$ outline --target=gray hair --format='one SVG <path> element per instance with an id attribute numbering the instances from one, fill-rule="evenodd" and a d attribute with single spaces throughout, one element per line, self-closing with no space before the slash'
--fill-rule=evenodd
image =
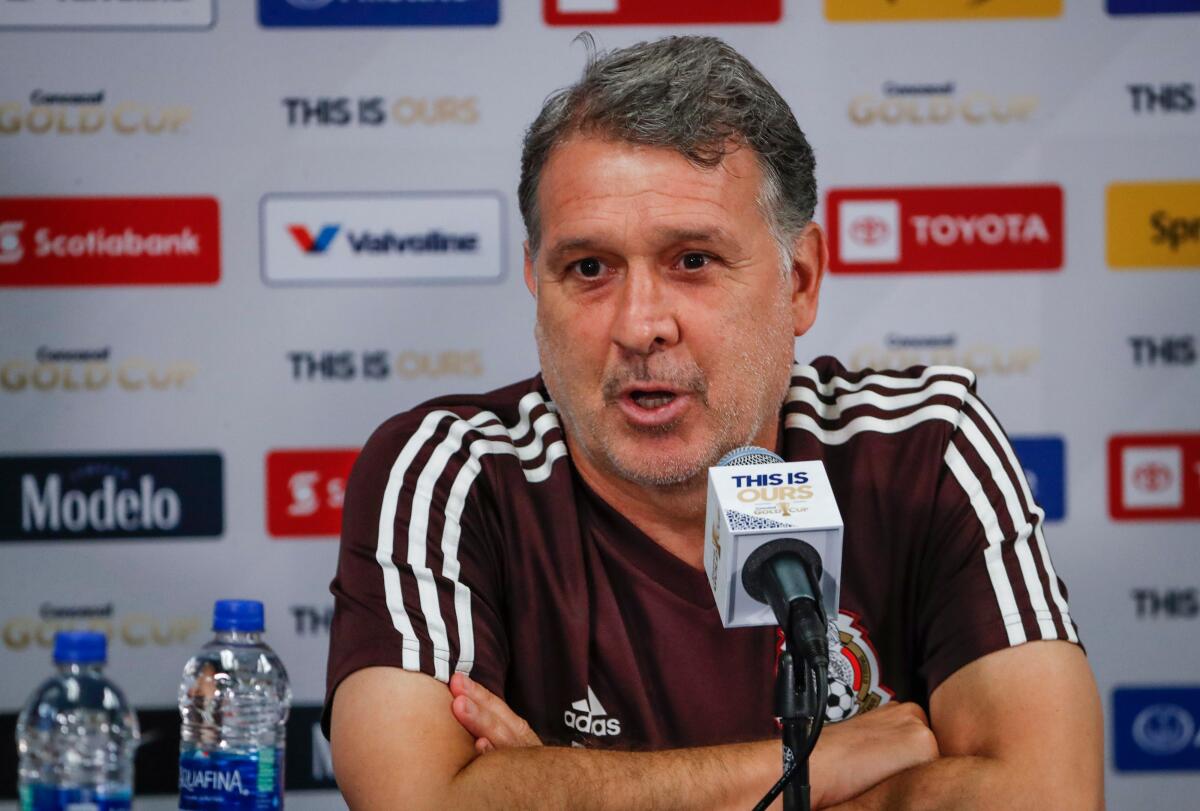
<path id="1" fill-rule="evenodd" d="M 713 168 L 720 164 L 731 147 L 747 146 L 755 152 L 764 177 L 758 202 L 788 268 L 791 241 L 812 218 L 816 202 L 815 161 L 812 149 L 783 98 L 751 63 L 727 44 L 714 37 L 674 36 L 597 55 L 590 35 L 582 35 L 590 55 L 580 81 L 549 96 L 524 138 L 518 198 L 532 255 L 536 255 L 541 237 L 537 195 L 540 176 L 553 149 L 573 134 L 586 131 L 636 144 L 673 148 L 698 167 Z"/>

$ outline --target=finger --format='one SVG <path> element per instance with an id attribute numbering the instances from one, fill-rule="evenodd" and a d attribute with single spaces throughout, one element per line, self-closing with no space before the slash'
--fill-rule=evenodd
<path id="1" fill-rule="evenodd" d="M 451 708 L 455 718 L 469 734 L 476 738 L 486 738 L 497 731 L 494 722 L 489 728 L 489 719 L 471 699 L 465 696 L 459 696 L 452 701 Z"/>

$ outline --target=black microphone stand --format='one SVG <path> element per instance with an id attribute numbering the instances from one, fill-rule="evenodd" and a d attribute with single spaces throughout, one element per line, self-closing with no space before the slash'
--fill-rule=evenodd
<path id="1" fill-rule="evenodd" d="M 790 652 L 784 651 L 781 655 L 776 679 L 775 710 L 782 724 L 783 770 L 785 783 L 783 789 L 784 811 L 811 811 L 811 789 L 809 777 L 809 757 L 815 741 L 811 740 L 818 713 L 824 709 L 818 705 L 819 697 L 810 663 L 801 659 L 801 679 L 797 679 L 795 660 Z"/>

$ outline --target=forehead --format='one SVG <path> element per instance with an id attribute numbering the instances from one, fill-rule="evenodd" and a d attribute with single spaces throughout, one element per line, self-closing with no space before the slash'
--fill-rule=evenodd
<path id="1" fill-rule="evenodd" d="M 763 175 L 752 149 L 732 147 L 717 167 L 698 167 L 674 149 L 641 145 L 593 136 L 577 135 L 555 147 L 540 177 L 538 196 L 543 242 L 587 235 L 588 231 L 621 232 L 625 235 L 656 229 L 720 228 L 736 233 L 765 229 L 758 201 Z"/>

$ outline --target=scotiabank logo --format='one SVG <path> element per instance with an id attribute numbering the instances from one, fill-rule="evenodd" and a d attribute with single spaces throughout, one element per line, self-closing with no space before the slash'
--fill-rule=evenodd
<path id="1" fill-rule="evenodd" d="M 834 189 L 827 196 L 828 229 L 832 242 L 831 271 L 848 273 L 1007 271 L 1044 271 L 1061 269 L 1063 258 L 1063 194 L 1058 185 L 1017 186 L 880 188 Z"/>
<path id="2" fill-rule="evenodd" d="M 152 285 L 215 284 L 220 277 L 219 212 L 215 197 L 141 197 L 137 198 L 0 198 L 0 286 Z"/>
<path id="3" fill-rule="evenodd" d="M 264 197 L 261 204 L 263 277 L 268 284 L 338 284 L 496 281 L 504 275 L 504 201 L 497 193 L 426 193 L 394 194 L 275 194 Z"/>
<path id="4" fill-rule="evenodd" d="M 543 0 L 545 21 L 551 25 L 606 25 L 689 24 L 724 23 L 774 23 L 780 20 L 782 13 L 782 0 L 740 0 L 733 2 L 726 0 Z"/>
<path id="5" fill-rule="evenodd" d="M 825 16 L 832 21 L 885 21 L 953 19 L 1021 18 L 1057 17 L 1062 13 L 1062 0 L 825 0 Z M 1139 2 L 1144 0 L 1121 0 Z"/>
<path id="6" fill-rule="evenodd" d="M 268 534 L 279 538 L 336 536 L 340 533 L 343 502 L 347 479 L 359 451 L 355 449 L 298 449 L 270 451 L 266 458 L 266 493 Z"/>
<path id="7" fill-rule="evenodd" d="M 26 456 L 0 457 L 0 541 L 22 541 L 188 537 L 219 537 L 224 526 L 223 506 L 222 459 L 218 453 L 165 453 L 152 455 Z"/>
<path id="8" fill-rule="evenodd" d="M 1200 434 L 1119 435 L 1110 438 L 1108 446 L 1110 515 L 1116 520 L 1161 520 L 1200 519 Z"/>

